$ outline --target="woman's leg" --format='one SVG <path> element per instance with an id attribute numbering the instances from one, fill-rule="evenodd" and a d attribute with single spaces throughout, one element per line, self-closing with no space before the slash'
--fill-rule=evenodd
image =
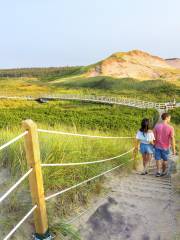
<path id="1" fill-rule="evenodd" d="M 146 156 L 146 171 L 147 169 L 147 168 L 149 164 L 152 159 L 152 154 L 148 153 Z"/>
<path id="2" fill-rule="evenodd" d="M 145 152 L 142 156 L 143 158 L 143 162 L 144 172 L 146 172 L 147 168 L 147 154 Z"/>

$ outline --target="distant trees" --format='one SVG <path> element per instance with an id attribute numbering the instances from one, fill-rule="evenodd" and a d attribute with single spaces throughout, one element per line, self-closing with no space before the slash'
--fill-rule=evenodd
<path id="1" fill-rule="evenodd" d="M 71 67 L 68 66 L 64 67 L 57 67 L 39 68 L 24 68 L 8 69 L 4 69 L 0 70 L 0 78 L 11 78 L 30 77 L 35 77 L 43 79 L 50 78 L 52 77 L 53 79 L 56 78 L 68 75 L 71 75 L 80 73 L 82 69 L 82 67 L 78 66 L 73 66 Z"/>

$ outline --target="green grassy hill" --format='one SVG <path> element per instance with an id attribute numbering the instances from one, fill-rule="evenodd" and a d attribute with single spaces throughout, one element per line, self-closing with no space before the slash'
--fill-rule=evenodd
<path id="1" fill-rule="evenodd" d="M 81 91 L 79 92 L 94 94 L 92 93 L 98 94 L 105 95 L 103 94 L 112 95 L 120 95 L 130 97 L 136 97 L 140 99 L 152 101 L 166 101 L 171 100 L 175 98 L 180 101 L 180 81 L 172 82 L 159 79 L 159 80 L 140 81 L 136 79 L 128 78 L 124 78 L 120 79 L 116 78 L 103 76 L 93 77 L 86 78 L 82 77 L 77 78 L 61 79 L 58 82 L 57 80 L 51 83 L 55 87 L 61 89 L 65 89 L 68 91 Z"/>
<path id="2" fill-rule="evenodd" d="M 0 95 L 16 95 L 20 96 L 25 95 L 40 95 L 49 93 L 50 94 L 56 93 L 63 94 L 67 93 L 76 94 L 85 94 L 106 95 L 121 96 L 134 97 L 145 100 L 154 101 L 171 101 L 174 97 L 180 102 L 180 80 L 172 82 L 163 80 L 158 80 L 140 81 L 135 79 L 127 78 L 120 79 L 109 77 L 104 76 L 87 78 L 82 76 L 66 77 L 65 79 L 64 77 L 54 80 L 55 76 L 49 77 L 44 79 L 26 77 L 20 78 L 0 78 Z"/>
<path id="3" fill-rule="evenodd" d="M 41 68 L 8 69 L 0 70 L 0 95 L 38 95 L 48 93 L 53 94 L 51 93 L 94 94 L 119 96 L 136 97 L 141 99 L 153 101 L 171 101 L 174 97 L 180 102 L 180 70 L 173 68 L 167 64 L 165 60 L 150 55 L 140 51 L 133 51 L 126 53 L 117 53 L 102 61 L 92 65 L 86 66 L 61 67 Z M 143 71 L 147 71 L 148 74 L 150 70 L 156 75 L 148 75 L 143 79 L 142 71 L 138 69 L 139 64 L 143 69 Z M 119 76 L 116 71 L 124 71 L 127 73 L 129 70 L 129 76 L 123 77 L 123 74 Z M 130 77 L 133 76 L 139 76 L 139 78 Z M 119 64 L 114 68 L 114 64 Z M 96 74 L 91 73 L 96 70 Z M 105 71 L 107 67 L 109 71 Z M 105 69 L 102 72 L 101 68 Z M 130 74 L 132 71 L 134 75 Z"/>

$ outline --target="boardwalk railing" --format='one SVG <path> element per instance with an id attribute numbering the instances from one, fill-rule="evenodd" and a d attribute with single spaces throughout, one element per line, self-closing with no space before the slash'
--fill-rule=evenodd
<path id="1" fill-rule="evenodd" d="M 0 99 L 9 99 L 16 100 L 14 99 L 21 100 L 48 100 L 74 100 L 92 102 L 96 102 L 108 104 L 116 104 L 130 106 L 140 108 L 154 108 L 159 110 L 160 109 L 167 109 L 165 110 L 171 109 L 176 107 L 180 107 L 180 103 L 176 103 L 174 99 L 173 102 L 160 103 L 148 101 L 145 101 L 131 98 L 123 97 L 112 97 L 104 96 L 86 95 L 58 94 L 54 94 L 52 95 L 43 95 L 34 97 L 30 96 L 4 96 L 0 96 Z"/>
<path id="2" fill-rule="evenodd" d="M 133 156 L 129 161 L 120 164 L 115 167 L 83 181 L 77 184 L 45 197 L 44 188 L 42 172 L 42 167 L 53 167 L 87 165 L 101 164 L 102 163 L 118 159 L 133 152 L 134 148 L 132 148 L 125 152 L 113 157 L 87 162 L 71 163 L 61 163 L 41 164 L 40 157 L 40 150 L 39 145 L 38 134 L 55 134 L 71 136 L 76 137 L 91 138 L 102 139 L 135 139 L 132 137 L 98 136 L 94 136 L 90 135 L 69 133 L 60 131 L 54 131 L 50 130 L 38 129 L 35 123 L 31 120 L 27 120 L 23 122 L 23 126 L 24 132 L 18 136 L 6 143 L 0 146 L 0 151 L 6 148 L 15 142 L 24 137 L 25 143 L 25 149 L 27 161 L 29 169 L 17 182 L 0 197 L 0 203 L 4 201 L 28 176 L 29 178 L 29 183 L 31 194 L 33 206 L 29 211 L 14 227 L 3 239 L 6 240 L 10 238 L 16 231 L 26 220 L 34 212 L 34 217 L 35 231 L 34 240 L 43 239 L 48 240 L 52 239 L 48 227 L 48 221 L 46 207 L 46 201 L 47 201 L 53 198 L 80 186 L 98 178 L 116 169 L 121 167 L 129 162 L 134 160 Z"/>

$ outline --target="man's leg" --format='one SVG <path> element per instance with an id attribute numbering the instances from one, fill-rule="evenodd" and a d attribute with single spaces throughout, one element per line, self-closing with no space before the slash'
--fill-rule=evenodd
<path id="1" fill-rule="evenodd" d="M 170 154 L 169 150 L 170 149 L 166 150 L 163 150 L 162 155 L 163 160 L 162 167 L 162 176 L 166 175 L 167 174 L 168 166 L 169 152 Z"/>
<path id="2" fill-rule="evenodd" d="M 163 160 L 156 160 L 157 173 L 161 174 L 159 173 L 161 173 L 162 161 Z"/>
<path id="3" fill-rule="evenodd" d="M 168 166 L 168 161 L 163 161 L 162 164 L 162 170 L 164 174 L 167 170 Z"/>
<path id="4" fill-rule="evenodd" d="M 156 148 L 155 149 L 155 155 L 156 165 L 157 171 L 156 175 L 157 177 L 161 176 L 161 168 L 162 164 L 161 155 L 161 150 Z"/>

